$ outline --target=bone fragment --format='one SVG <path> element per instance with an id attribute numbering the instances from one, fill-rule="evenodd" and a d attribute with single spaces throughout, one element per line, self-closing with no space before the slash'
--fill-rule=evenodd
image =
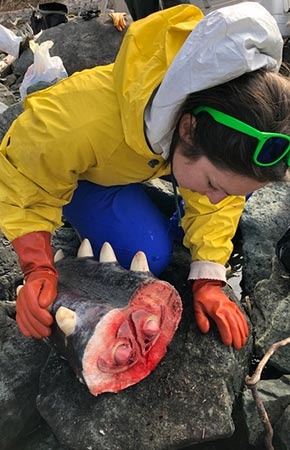
<path id="1" fill-rule="evenodd" d="M 62 249 L 61 249 L 57 250 L 57 251 L 54 256 L 54 263 L 56 263 L 61 260 L 64 259 L 64 254 Z"/>
<path id="2" fill-rule="evenodd" d="M 77 314 L 73 311 L 65 307 L 61 306 L 57 311 L 55 315 L 55 318 L 58 325 L 65 335 L 67 336 L 71 335 L 74 331 L 76 326 L 77 318 Z"/>
<path id="3" fill-rule="evenodd" d="M 130 268 L 131 271 L 144 272 L 150 272 L 147 260 L 147 258 L 144 252 L 140 251 L 138 252 L 137 252 L 132 260 Z"/>
<path id="4" fill-rule="evenodd" d="M 108 242 L 105 242 L 102 247 L 100 253 L 100 255 L 99 262 L 104 263 L 112 263 L 117 262 L 117 260 L 114 252 L 112 247 L 111 246 Z"/>
<path id="5" fill-rule="evenodd" d="M 88 257 L 92 257 L 94 256 L 93 252 L 92 247 L 88 239 L 85 238 L 82 242 L 79 248 L 77 255 L 77 257 L 81 258 Z"/>

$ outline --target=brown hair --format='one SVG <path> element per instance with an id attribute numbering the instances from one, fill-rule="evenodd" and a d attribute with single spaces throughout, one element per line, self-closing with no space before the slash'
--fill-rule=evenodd
<path id="1" fill-rule="evenodd" d="M 177 117 L 178 123 L 175 130 L 170 150 L 169 161 L 172 161 L 173 154 L 177 144 L 181 146 L 183 155 L 193 160 L 205 155 L 216 166 L 251 178 L 261 182 L 282 181 L 285 177 L 288 166 L 286 157 L 274 166 L 266 167 L 260 167 L 254 163 L 252 157 L 257 144 L 256 139 L 218 123 L 206 112 L 199 113 L 196 117 L 196 127 L 192 127 L 187 140 L 181 139 L 178 132 L 180 118 L 186 113 L 191 113 L 199 106 L 208 106 L 230 115 L 262 131 L 281 133 L 290 136 L 290 79 L 280 73 L 269 72 L 261 69 L 254 72 L 247 73 L 226 83 L 201 91 L 189 95 L 179 111 Z"/>

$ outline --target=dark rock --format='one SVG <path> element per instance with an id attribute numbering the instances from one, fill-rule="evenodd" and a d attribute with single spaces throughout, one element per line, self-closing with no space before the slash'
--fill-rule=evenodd
<path id="1" fill-rule="evenodd" d="M 59 444 L 49 428 L 45 422 L 41 419 L 37 428 L 33 432 L 28 434 L 16 443 L 12 445 L 14 447 L 8 450 L 71 450 L 64 447 Z"/>
<path id="2" fill-rule="evenodd" d="M 78 18 L 73 19 L 66 23 L 43 31 L 43 32 L 36 42 L 39 43 L 49 40 L 53 40 L 54 44 L 50 51 L 50 56 L 60 56 L 69 75 L 77 71 L 93 67 L 97 65 L 104 65 L 112 63 L 116 56 L 122 40 L 125 34 L 126 29 L 120 32 L 114 28 L 112 20 L 106 13 L 89 21 Z M 19 77 L 18 82 L 22 79 L 27 69 L 33 62 L 33 55 L 30 49 L 26 49 L 14 63 L 13 72 Z M 128 24 L 132 22 L 129 15 L 126 20 Z"/>
<path id="3" fill-rule="evenodd" d="M 1 83 L 0 84 L 0 102 L 4 103 L 5 105 L 9 106 L 15 103 L 16 101 L 15 97 L 11 91 L 5 86 Z"/>
<path id="4" fill-rule="evenodd" d="M 259 396 L 265 407 L 272 426 L 274 428 L 283 415 L 285 410 L 290 404 L 290 375 L 284 376 L 277 380 L 263 380 L 259 382 L 258 389 Z M 256 403 L 253 399 L 251 391 L 248 389 L 243 393 L 243 398 L 245 413 L 245 422 L 246 420 L 248 438 L 251 445 L 263 445 L 265 432 Z M 288 429 L 288 440 L 289 438 L 289 427 Z M 275 433 L 278 434 L 278 428 Z"/>
<path id="5" fill-rule="evenodd" d="M 241 219 L 241 228 L 243 237 L 244 267 L 244 276 L 245 292 L 250 293 L 252 308 L 251 315 L 255 330 L 254 343 L 254 354 L 262 357 L 274 343 L 278 342 L 290 336 L 289 279 L 277 261 L 275 255 L 275 247 L 278 240 L 289 225 L 290 210 L 289 191 L 289 185 L 285 183 L 276 183 L 259 190 L 249 200 Z M 275 379 L 267 381 L 267 391 L 260 394 L 274 425 L 278 419 L 280 425 L 274 428 L 274 440 L 278 442 L 285 442 L 285 429 L 282 425 L 283 408 L 287 407 L 290 385 Z M 261 442 L 262 424 L 256 410 L 254 419 L 253 407 L 255 409 L 252 402 L 244 401 L 244 413 L 248 424 L 249 440 L 251 444 Z M 269 368 L 274 367 L 280 371 L 280 376 L 283 372 L 290 373 L 290 344 L 278 349 L 271 357 L 267 364 Z M 285 449 L 288 447 L 279 444 L 278 449 Z M 261 388 L 263 391 L 264 385 L 262 380 Z M 248 392 L 244 398 L 250 397 Z M 290 441 L 288 430 L 288 443 Z"/>
<path id="6" fill-rule="evenodd" d="M 275 450 L 290 450 L 290 439 L 289 435 L 290 425 L 290 404 L 285 410 L 283 414 L 280 418 L 276 425 L 274 430 L 275 432 L 275 438 L 274 440 Z"/>
<path id="7" fill-rule="evenodd" d="M 253 318 L 255 323 L 256 333 L 255 345 L 257 354 L 261 356 L 265 353 L 272 344 L 283 340 L 290 336 L 290 313 L 289 309 L 290 301 L 290 278 L 285 278 L 283 270 L 274 259 L 273 270 L 269 279 L 257 283 L 254 293 L 255 297 L 255 301 L 253 309 Z M 286 373 L 290 373 L 290 344 L 275 352 L 271 358 L 270 364 L 282 372 Z"/>
<path id="8" fill-rule="evenodd" d="M 0 140 L 1 142 L 5 134 L 8 130 L 12 123 L 23 111 L 23 107 L 22 102 L 19 102 L 12 105 L 1 114 L 0 129 Z"/>
<path id="9" fill-rule="evenodd" d="M 16 286 L 22 282 L 22 273 L 18 264 L 18 260 L 16 255 L 9 242 L 4 238 L 3 234 L 0 233 L 0 300 L 15 300 L 15 296 Z"/>
<path id="10" fill-rule="evenodd" d="M 23 433 L 31 432 L 37 426 L 41 419 L 36 407 L 36 398 L 38 391 L 38 386 L 40 371 L 44 364 L 49 353 L 49 348 L 42 342 L 27 338 L 22 335 L 19 330 L 14 319 L 8 316 L 5 303 L 0 302 L 0 340 L 1 344 L 0 349 L 0 446 L 1 450 L 9 449 Z"/>
<path id="11" fill-rule="evenodd" d="M 274 183 L 255 192 L 248 201 L 244 210 L 240 223 L 240 227 L 243 237 L 243 242 L 244 264 L 243 268 L 244 284 L 245 293 L 251 295 L 257 282 L 261 280 L 269 278 L 272 270 L 272 259 L 275 253 L 275 244 L 289 225 L 290 209 L 290 188 L 288 184 L 284 183 Z"/>

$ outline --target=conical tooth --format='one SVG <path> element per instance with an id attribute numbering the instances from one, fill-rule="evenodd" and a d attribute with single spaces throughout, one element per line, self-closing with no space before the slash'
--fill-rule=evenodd
<path id="1" fill-rule="evenodd" d="M 57 323 L 59 328 L 63 331 L 66 336 L 68 336 L 72 334 L 75 328 L 77 320 L 77 314 L 73 311 L 68 308 L 61 306 L 57 311 L 55 315 L 55 319 Z"/>
<path id="2" fill-rule="evenodd" d="M 82 242 L 79 248 L 77 255 L 77 257 L 81 258 L 86 257 L 92 257 L 94 256 L 93 252 L 92 247 L 89 240 L 85 238 Z"/>
<path id="3" fill-rule="evenodd" d="M 16 293 L 18 297 L 20 291 L 23 287 L 23 285 L 18 285 L 16 289 Z"/>
<path id="4" fill-rule="evenodd" d="M 138 252 L 137 252 L 132 260 L 130 268 L 131 271 L 148 272 L 149 272 L 149 268 L 147 260 L 147 258 L 144 252 L 140 251 Z"/>
<path id="5" fill-rule="evenodd" d="M 61 260 L 64 259 L 64 254 L 62 249 L 61 249 L 57 250 L 57 251 L 54 256 L 54 263 L 56 263 Z"/>
<path id="6" fill-rule="evenodd" d="M 117 260 L 115 254 L 111 245 L 107 242 L 105 242 L 102 247 L 100 253 L 99 262 L 106 263 L 112 263 L 117 262 Z"/>

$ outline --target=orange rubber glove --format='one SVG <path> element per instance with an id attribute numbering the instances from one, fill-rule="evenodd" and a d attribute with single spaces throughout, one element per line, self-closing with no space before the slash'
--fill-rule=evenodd
<path id="1" fill-rule="evenodd" d="M 26 336 L 32 336 L 39 339 L 50 335 L 53 318 L 47 309 L 55 299 L 57 292 L 57 285 L 58 275 L 53 262 L 53 254 L 50 242 L 51 234 L 43 231 L 29 233 L 13 240 L 12 244 L 18 256 L 20 265 L 24 275 L 25 284 L 19 291 L 16 303 L 16 321 L 21 332 Z"/>
<path id="2" fill-rule="evenodd" d="M 115 13 L 111 13 L 107 14 L 112 18 L 114 27 L 119 31 L 121 31 L 126 28 L 126 21 L 125 19 L 126 13 L 114 12 Z"/>
<path id="3" fill-rule="evenodd" d="M 244 315 L 237 305 L 226 296 L 222 290 L 223 282 L 218 280 L 203 279 L 199 279 L 194 281 L 192 289 L 193 290 L 194 308 L 195 315 L 198 326 L 203 333 L 207 333 L 210 328 L 210 323 L 207 316 L 211 317 L 215 322 L 217 326 L 223 343 L 228 346 L 233 345 L 238 351 L 246 342 L 246 340 L 249 333 L 247 322 Z"/>

